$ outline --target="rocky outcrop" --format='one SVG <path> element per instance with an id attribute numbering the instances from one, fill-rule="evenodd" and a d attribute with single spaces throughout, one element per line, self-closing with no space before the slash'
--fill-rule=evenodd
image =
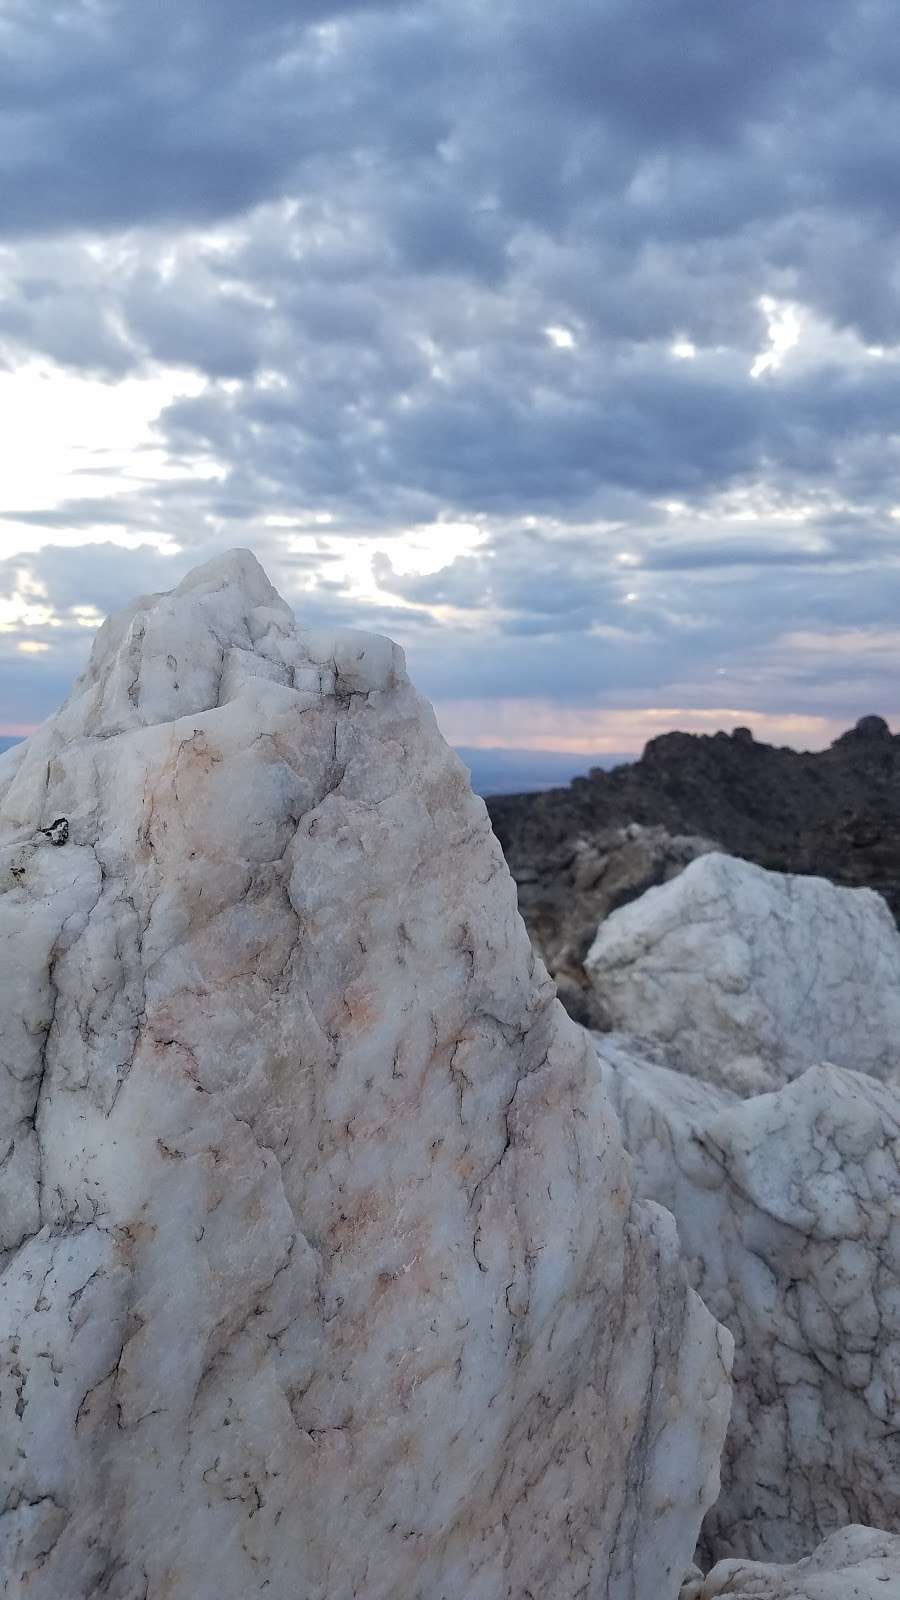
<path id="1" fill-rule="evenodd" d="M 882 898 L 870 891 L 840 889 L 823 880 L 772 873 L 721 854 L 708 854 L 690 864 L 675 880 L 614 913 L 601 925 L 584 965 L 611 1026 L 666 1045 L 670 1061 L 701 1078 L 747 1094 L 779 1086 L 813 1063 L 828 1060 L 887 1080 L 900 1076 L 900 935 Z"/>
<path id="2" fill-rule="evenodd" d="M 684 1284 L 671 1217 L 633 1198 L 630 1168 L 596 1074 L 591 1043 L 562 1012 L 516 914 L 515 891 L 484 812 L 388 641 L 364 635 L 302 633 L 252 557 L 240 553 L 195 572 L 173 594 L 144 599 L 100 630 L 88 670 L 59 714 L 0 762 L 0 1053 L 4 1074 L 0 1160 L 0 1458 L 4 1483 L 0 1559 L 9 1591 L 36 1600 L 395 1600 L 569 1600 L 591 1593 L 617 1600 L 674 1598 L 716 1479 L 728 1404 L 729 1340 Z"/>
<path id="3" fill-rule="evenodd" d="M 571 943 L 569 929 L 589 924 L 594 907 L 572 908 L 572 864 L 579 850 L 606 849 L 602 841 L 630 824 L 715 841 L 721 850 L 773 870 L 822 876 L 847 887 L 869 886 L 883 895 L 895 916 L 900 918 L 900 735 L 893 735 L 882 718 L 868 716 L 823 752 L 800 752 L 756 742 L 746 727 L 708 737 L 674 732 L 650 741 L 639 761 L 576 779 L 568 787 L 525 795 L 493 796 L 487 801 L 493 824 L 520 892 L 520 908 L 532 934 L 550 956 L 557 944 Z M 585 1009 L 579 981 L 573 988 L 565 981 L 560 996 L 582 1020 L 596 1021 Z"/>
<path id="4" fill-rule="evenodd" d="M 533 944 L 555 980 L 560 998 L 573 1018 L 590 1027 L 605 1027 L 608 1023 L 601 996 L 591 984 L 583 963 L 599 925 L 611 912 L 639 897 L 650 887 L 670 881 L 694 858 L 716 848 L 709 840 L 684 836 L 673 837 L 663 829 L 633 825 L 604 831 L 590 839 L 578 839 L 558 855 L 532 868 L 522 867 L 517 882 L 519 908 L 531 934 Z"/>
<path id="5" fill-rule="evenodd" d="M 900 1404 L 900 1094 L 866 1076 L 829 1066 L 814 1067 L 781 1091 L 746 1100 L 639 1057 L 626 1040 L 596 1037 L 604 1089 L 617 1107 L 641 1192 L 674 1212 L 691 1281 L 709 1307 L 735 1337 L 734 1402 L 723 1461 L 721 1496 L 706 1518 L 701 1548 L 704 1564 L 730 1557 L 792 1562 L 849 1522 L 900 1531 L 900 1450 L 896 1431 Z"/>
<path id="6" fill-rule="evenodd" d="M 793 1565 L 772 1565 L 741 1560 L 720 1562 L 705 1578 L 690 1579 L 682 1589 L 681 1600 L 717 1600 L 721 1596 L 743 1600 L 891 1600 L 900 1593 L 900 1537 L 864 1527 L 851 1526 L 829 1537 L 812 1555 Z"/>

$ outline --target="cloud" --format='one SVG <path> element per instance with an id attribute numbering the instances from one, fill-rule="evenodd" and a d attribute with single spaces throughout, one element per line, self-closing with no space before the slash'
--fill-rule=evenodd
<path id="1" fill-rule="evenodd" d="M 109 397 L 129 381 L 160 385 L 159 413 L 124 479 L 68 472 L 64 493 L 0 504 L 0 537 L 29 548 L 3 580 L 43 584 L 56 623 L 38 634 L 0 633 L 6 697 L 43 704 L 85 643 L 75 605 L 106 607 L 233 543 L 252 543 L 308 616 L 389 626 L 414 653 L 423 687 L 457 703 L 476 693 L 521 703 L 540 695 L 577 708 L 651 694 L 668 706 L 721 704 L 721 677 L 741 706 L 870 709 L 858 696 L 890 692 L 886 653 L 800 650 L 796 639 L 883 630 L 897 595 L 900 362 L 900 205 L 895 175 L 895 16 L 885 0 L 795 0 L 790 6 L 710 6 L 706 0 L 501 0 L 451 5 L 444 0 L 185 1 L 167 22 L 121 0 L 82 0 L 49 9 L 10 0 L 0 25 L 0 370 L 64 372 Z M 426 571 L 403 561 L 413 530 L 465 523 L 481 529 L 479 546 Z"/>
<path id="2" fill-rule="evenodd" d="M 117 228 L 153 220 L 207 220 L 233 216 L 277 192 L 335 140 L 335 122 L 341 111 L 328 96 L 340 68 L 341 42 L 321 33 L 322 25 L 370 9 L 383 13 L 393 8 L 384 0 L 372 7 L 305 0 L 302 9 L 271 3 L 245 8 L 224 0 L 211 7 L 200 0 L 186 0 L 161 28 L 157 17 L 122 0 L 84 0 L 38 15 L 26 0 L 14 0 L 3 12 L 4 66 L 0 76 L 4 159 L 3 212 L 9 234 L 53 233 L 62 228 Z"/>

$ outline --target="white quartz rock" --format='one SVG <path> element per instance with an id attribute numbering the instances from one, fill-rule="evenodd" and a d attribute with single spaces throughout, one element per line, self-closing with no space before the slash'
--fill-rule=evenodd
<path id="1" fill-rule="evenodd" d="M 42 1600 L 366 1600 L 674 1600 L 704 1509 L 714 1500 L 729 1397 L 730 1342 L 685 1284 L 670 1216 L 633 1198 L 629 1163 L 597 1078 L 589 1039 L 563 1014 L 517 916 L 515 891 L 484 811 L 390 642 L 359 634 L 303 634 L 251 555 L 239 553 L 195 571 L 174 593 L 142 600 L 100 630 L 89 667 L 56 717 L 0 762 L 0 1039 L 6 1091 L 0 1103 L 0 1568 L 9 1594 Z"/>
<path id="2" fill-rule="evenodd" d="M 702 1550 L 709 1561 L 729 1556 L 786 1561 L 806 1554 L 820 1539 L 850 1522 L 900 1529 L 900 1094 L 867 1076 L 829 1066 L 814 1067 L 782 1090 L 747 1101 L 637 1057 L 622 1040 L 596 1036 L 604 1088 L 619 1110 L 626 1146 L 634 1155 L 639 1191 L 674 1211 L 692 1284 L 735 1337 L 733 1410 L 723 1459 L 721 1495 L 705 1521 Z"/>
<path id="3" fill-rule="evenodd" d="M 681 1592 L 681 1600 L 715 1600 L 724 1595 L 739 1600 L 895 1600 L 900 1594 L 900 1537 L 862 1526 L 850 1526 L 830 1536 L 812 1555 L 792 1565 L 773 1565 L 740 1560 L 720 1562 L 703 1581 L 686 1583 Z"/>
<path id="4" fill-rule="evenodd" d="M 773 873 L 717 852 L 695 859 L 681 875 L 613 913 L 601 926 L 584 965 L 614 1028 L 666 1045 L 672 1065 L 745 1094 L 776 1088 L 822 1059 L 891 1081 L 900 1077 L 900 937 L 885 901 L 872 890 L 839 888 L 821 879 Z"/>

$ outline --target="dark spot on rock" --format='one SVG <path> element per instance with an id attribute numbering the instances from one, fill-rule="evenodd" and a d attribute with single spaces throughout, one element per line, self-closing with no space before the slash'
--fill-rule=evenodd
<path id="1" fill-rule="evenodd" d="M 47 828 L 43 828 L 39 830 L 55 846 L 59 847 L 64 845 L 69 837 L 69 823 L 65 817 L 59 817 Z"/>

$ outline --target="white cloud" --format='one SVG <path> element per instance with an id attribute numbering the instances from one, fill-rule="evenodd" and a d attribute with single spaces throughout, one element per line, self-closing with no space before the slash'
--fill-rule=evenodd
<path id="1" fill-rule="evenodd" d="M 174 369 L 159 369 L 112 383 L 65 371 L 46 362 L 32 362 L 0 373 L 0 435 L 3 439 L 2 503 L 0 507 L 0 556 L 36 549 L 48 541 L 46 531 L 16 519 L 15 513 L 49 509 L 71 498 L 99 497 L 112 502 L 148 479 L 161 483 L 173 476 L 186 477 L 186 469 L 173 465 L 152 427 L 162 408 L 179 396 L 200 394 L 205 384 L 201 375 Z M 123 521 L 121 529 L 104 521 L 103 537 L 118 544 L 157 542 L 161 547 L 169 541 L 151 534 L 129 535 Z M 54 543 L 81 545 L 87 538 L 83 529 L 72 535 L 56 529 Z"/>
<path id="2" fill-rule="evenodd" d="M 799 343 L 802 327 L 801 313 L 795 305 L 779 302 L 770 296 L 762 296 L 758 303 L 767 323 L 768 348 L 758 353 L 750 369 L 751 378 L 758 378 L 768 372 L 778 371 L 783 364 L 786 354 Z"/>

